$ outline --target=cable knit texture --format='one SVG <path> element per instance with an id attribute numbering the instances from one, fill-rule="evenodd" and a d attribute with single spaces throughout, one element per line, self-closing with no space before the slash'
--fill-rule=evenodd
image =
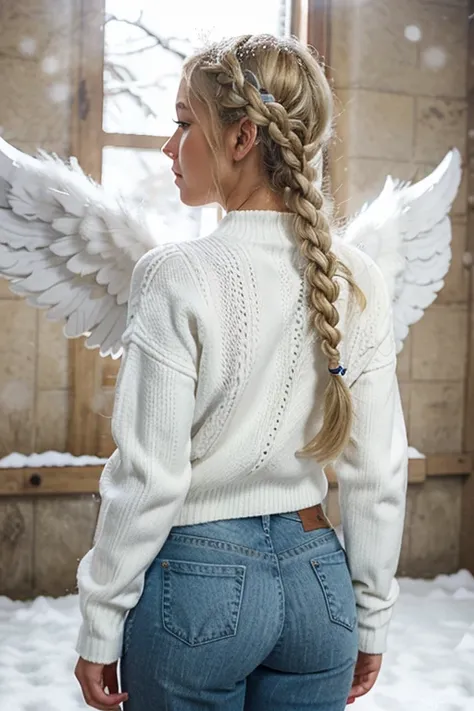
<path id="1" fill-rule="evenodd" d="M 108 664 L 120 658 L 125 616 L 142 594 L 145 573 L 175 525 L 293 511 L 322 502 L 329 486 L 322 467 L 316 460 L 294 456 L 320 428 L 322 395 L 330 375 L 316 335 L 308 322 L 303 260 L 292 236 L 292 216 L 281 212 L 230 212 L 210 236 L 196 241 L 175 243 L 149 252 L 136 266 L 132 281 L 128 320 L 111 427 L 117 448 L 106 464 L 99 484 L 102 503 L 92 548 L 79 564 L 78 581 L 83 622 L 77 646 L 78 654 L 91 661 Z M 344 535 L 358 608 L 360 650 L 375 653 L 385 651 L 388 623 L 399 591 L 395 578 L 403 528 L 407 467 L 407 442 L 396 376 L 396 357 L 389 297 L 381 272 L 365 254 L 344 244 L 334 244 L 334 252 L 350 267 L 368 302 L 362 313 L 343 279 L 337 305 L 343 337 L 341 349 L 354 404 L 354 422 L 351 443 L 335 466 L 338 477 Z"/>

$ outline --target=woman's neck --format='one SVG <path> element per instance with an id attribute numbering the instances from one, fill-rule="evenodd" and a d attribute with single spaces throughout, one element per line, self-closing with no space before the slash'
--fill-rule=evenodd
<path id="1" fill-rule="evenodd" d="M 289 212 L 282 196 L 264 186 L 260 185 L 252 189 L 248 189 L 237 194 L 230 196 L 224 208 L 227 212 L 243 210 L 260 210 L 282 212 Z"/>

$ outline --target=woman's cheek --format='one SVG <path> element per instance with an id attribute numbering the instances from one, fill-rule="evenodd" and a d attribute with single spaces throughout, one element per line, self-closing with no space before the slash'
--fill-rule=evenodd
<path id="1" fill-rule="evenodd" d="M 181 156 L 183 152 L 187 150 L 189 146 L 189 142 L 187 133 L 188 132 L 184 131 L 180 139 L 179 150 L 180 157 Z"/>

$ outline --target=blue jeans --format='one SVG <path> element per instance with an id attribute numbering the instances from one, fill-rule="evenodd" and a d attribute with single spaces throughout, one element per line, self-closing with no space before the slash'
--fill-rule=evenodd
<path id="1" fill-rule="evenodd" d="M 121 671 L 122 688 L 129 693 L 129 701 L 123 706 L 126 711 L 342 711 L 345 707 L 352 681 L 358 646 L 355 599 L 345 554 L 333 529 L 305 532 L 297 513 L 290 513 L 199 524 L 173 528 L 165 545 L 147 572 L 143 595 L 126 620 Z"/>

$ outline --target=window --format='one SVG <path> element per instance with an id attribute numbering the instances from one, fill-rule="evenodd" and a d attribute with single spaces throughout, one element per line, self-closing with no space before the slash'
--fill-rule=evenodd
<path id="1" fill-rule="evenodd" d="M 120 193 L 145 208 L 153 227 L 174 240 L 179 233 L 187 238 L 210 233 L 219 219 L 216 207 L 191 208 L 181 205 L 168 160 L 160 150 L 174 129 L 176 90 L 183 60 L 203 43 L 227 36 L 249 33 L 296 34 L 313 44 L 320 40 L 308 31 L 311 23 L 318 28 L 327 0 L 240 0 L 238 4 L 230 5 L 217 0 L 181 0 L 176 4 L 161 0 L 82 0 L 80 56 L 74 132 L 73 150 L 84 170 L 102 183 L 109 190 Z M 85 349 L 81 341 L 71 343 L 71 395 L 72 407 L 69 431 L 69 449 L 74 453 L 108 455 L 113 447 L 109 429 L 117 364 Z"/>
<path id="2" fill-rule="evenodd" d="M 170 161 L 159 150 L 174 130 L 173 117 L 176 91 L 184 59 L 205 42 L 235 34 L 267 32 L 278 34 L 288 33 L 288 0 L 265 0 L 257 4 L 252 0 L 241 0 L 238 5 L 225 8 L 219 0 L 182 0 L 174 5 L 168 5 L 164 13 L 162 3 L 150 0 L 132 3 L 121 0 L 105 0 L 104 46 L 102 183 L 109 189 L 118 190 L 146 208 L 156 229 L 172 238 L 181 233 L 187 237 L 197 237 L 212 230 L 217 220 L 217 210 L 213 208 L 191 208 L 181 205 L 170 168 Z"/>

